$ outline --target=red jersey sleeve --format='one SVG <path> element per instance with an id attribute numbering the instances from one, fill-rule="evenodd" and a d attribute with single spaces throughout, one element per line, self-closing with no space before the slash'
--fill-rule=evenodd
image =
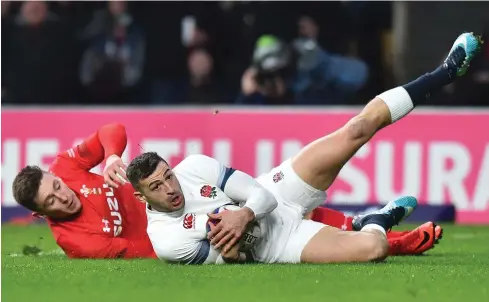
<path id="1" fill-rule="evenodd" d="M 127 143 L 127 137 L 125 127 L 121 124 L 116 123 L 103 126 L 99 130 L 88 137 L 80 144 L 62 153 L 58 154 L 50 169 L 54 173 L 59 175 L 65 172 L 84 171 L 88 171 L 100 164 L 104 159 L 111 155 L 115 154 L 120 157 L 124 151 Z"/>
<path id="2" fill-rule="evenodd" d="M 129 240 L 122 238 L 111 238 L 95 234 L 77 234 L 68 236 L 62 235 L 58 237 L 57 243 L 64 251 L 69 258 L 91 258 L 95 259 L 122 258 L 157 258 L 154 252 L 151 244 L 149 240 Z"/>

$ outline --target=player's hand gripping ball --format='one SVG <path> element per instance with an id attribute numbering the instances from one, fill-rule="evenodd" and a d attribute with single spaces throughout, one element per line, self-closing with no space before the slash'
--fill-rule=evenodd
<path id="1" fill-rule="evenodd" d="M 257 221 L 252 221 L 248 226 L 245 232 L 239 242 L 239 251 L 244 252 L 249 251 L 260 242 L 261 238 L 261 230 L 259 225 Z M 235 211 L 240 209 L 240 207 L 235 205 L 227 204 L 216 209 L 211 213 L 216 214 L 225 211 Z M 212 219 L 209 219 L 207 223 L 207 233 L 210 233 L 211 227 L 216 225 L 220 222 Z"/>

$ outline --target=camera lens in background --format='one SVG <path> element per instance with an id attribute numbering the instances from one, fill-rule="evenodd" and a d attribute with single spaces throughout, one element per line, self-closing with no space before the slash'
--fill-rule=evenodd
<path id="1" fill-rule="evenodd" d="M 321 58 L 320 57 L 321 50 L 317 42 L 312 39 L 308 38 L 296 38 L 292 43 L 293 48 L 297 55 L 297 69 L 301 71 L 305 71 L 314 69 L 319 63 Z"/>
<path id="2" fill-rule="evenodd" d="M 271 74 L 276 72 L 284 68 L 289 64 L 290 60 L 290 52 L 288 48 L 284 43 L 274 36 L 270 35 L 263 35 L 257 40 L 255 48 L 253 55 L 253 65 L 257 68 L 259 73 Z"/>

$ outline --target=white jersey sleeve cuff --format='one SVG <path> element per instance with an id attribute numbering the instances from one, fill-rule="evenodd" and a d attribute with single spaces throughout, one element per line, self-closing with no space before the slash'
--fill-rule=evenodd
<path id="1" fill-rule="evenodd" d="M 230 198 L 251 209 L 255 215 L 255 219 L 260 219 L 275 209 L 278 204 L 273 194 L 259 184 L 256 180 L 246 173 L 239 171 L 233 171 L 232 176 L 229 177 L 226 184 L 224 193 L 228 195 Z"/>

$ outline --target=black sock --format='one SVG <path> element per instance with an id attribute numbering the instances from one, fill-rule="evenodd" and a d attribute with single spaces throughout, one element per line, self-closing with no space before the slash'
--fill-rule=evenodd
<path id="1" fill-rule="evenodd" d="M 409 94 L 414 105 L 415 106 L 421 103 L 429 98 L 432 94 L 437 92 L 446 85 L 447 85 L 453 82 L 456 76 L 456 68 L 451 67 L 445 64 L 436 69 L 435 71 L 426 74 L 411 82 L 402 86 Z"/>
<path id="2" fill-rule="evenodd" d="M 391 229 L 398 220 L 397 218 L 400 216 L 405 214 L 405 212 L 404 208 L 400 207 L 391 210 L 391 214 L 375 214 L 370 216 L 365 219 L 362 223 L 363 226 L 370 224 L 375 224 L 380 226 L 386 230 Z"/>

